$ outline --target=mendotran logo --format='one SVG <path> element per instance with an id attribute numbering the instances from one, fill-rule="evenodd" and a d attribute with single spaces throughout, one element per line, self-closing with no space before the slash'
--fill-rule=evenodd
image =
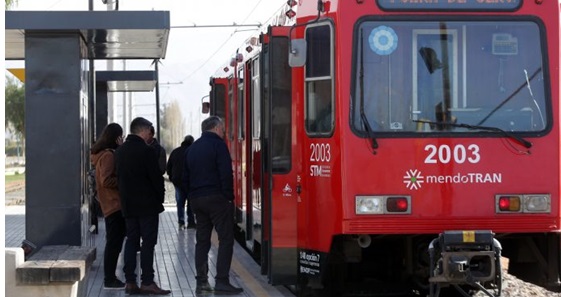
<path id="1" fill-rule="evenodd" d="M 404 178 L 404 184 L 405 182 L 407 188 L 411 190 L 415 190 L 421 188 L 421 184 L 424 183 L 424 177 L 421 175 L 421 171 L 417 170 L 408 170 L 405 175 Z"/>
<path id="2" fill-rule="evenodd" d="M 502 183 L 502 173 L 464 173 L 466 174 L 459 173 L 452 175 L 431 175 L 423 176 L 420 170 L 409 169 L 404 176 L 404 182 L 407 188 L 411 190 L 416 190 L 421 188 L 423 183 L 430 184 L 475 184 L 498 183 Z"/>

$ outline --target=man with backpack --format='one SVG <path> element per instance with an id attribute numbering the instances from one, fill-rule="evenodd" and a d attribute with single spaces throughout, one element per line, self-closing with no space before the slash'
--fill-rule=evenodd
<path id="1" fill-rule="evenodd" d="M 187 134 L 180 146 L 176 148 L 172 151 L 167 164 L 167 173 L 171 182 L 173 183 L 175 190 L 175 196 L 177 205 L 177 209 L 179 230 L 185 229 L 185 206 L 187 201 L 187 218 L 188 220 L 187 229 L 191 229 L 196 227 L 195 219 L 191 208 L 191 204 L 188 200 L 187 194 L 185 190 L 181 188 L 181 183 L 185 161 L 185 157 L 187 149 L 194 141 L 193 136 Z"/>

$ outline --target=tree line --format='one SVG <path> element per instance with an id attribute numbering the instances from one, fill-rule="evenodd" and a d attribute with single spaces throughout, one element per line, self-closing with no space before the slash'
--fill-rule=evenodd
<path id="1" fill-rule="evenodd" d="M 21 146 L 22 152 L 25 141 L 25 86 L 18 80 L 10 76 L 6 76 L 5 93 L 5 124 L 6 130 L 13 134 Z M 185 135 L 185 121 L 179 103 L 174 99 L 170 104 L 166 104 L 161 110 L 161 137 L 160 142 L 170 153 L 173 148 L 179 146 Z M 16 150 L 17 143 L 6 143 L 6 152 L 9 153 Z"/>

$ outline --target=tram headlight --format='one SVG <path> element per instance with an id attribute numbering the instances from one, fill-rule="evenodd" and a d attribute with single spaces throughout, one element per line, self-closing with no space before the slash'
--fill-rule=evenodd
<path id="1" fill-rule="evenodd" d="M 550 196 L 548 195 L 526 195 L 525 204 L 525 212 L 550 212 Z"/>
<path id="2" fill-rule="evenodd" d="M 368 196 L 365 195 L 361 196 L 355 196 L 355 212 L 357 215 L 370 214 L 411 214 L 411 197 L 409 196 L 396 195 L 380 196 Z"/>
<path id="3" fill-rule="evenodd" d="M 355 198 L 356 214 L 384 214 L 384 197 L 380 196 L 356 196 Z"/>

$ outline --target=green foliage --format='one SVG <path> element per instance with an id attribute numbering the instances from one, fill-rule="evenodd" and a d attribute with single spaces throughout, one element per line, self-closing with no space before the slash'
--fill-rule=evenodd
<path id="1" fill-rule="evenodd" d="M 5 175 L 5 183 L 8 184 L 8 183 L 18 181 L 25 180 L 25 173 L 17 173 L 19 174 L 11 175 Z"/>
<path id="2" fill-rule="evenodd" d="M 17 5 L 18 0 L 6 0 L 5 3 L 5 10 L 9 10 L 12 6 Z"/>
<path id="3" fill-rule="evenodd" d="M 12 127 L 15 133 L 25 139 L 25 124 L 24 107 L 25 91 L 23 85 L 19 84 L 17 80 L 6 76 L 5 95 L 5 123 L 6 127 Z"/>

